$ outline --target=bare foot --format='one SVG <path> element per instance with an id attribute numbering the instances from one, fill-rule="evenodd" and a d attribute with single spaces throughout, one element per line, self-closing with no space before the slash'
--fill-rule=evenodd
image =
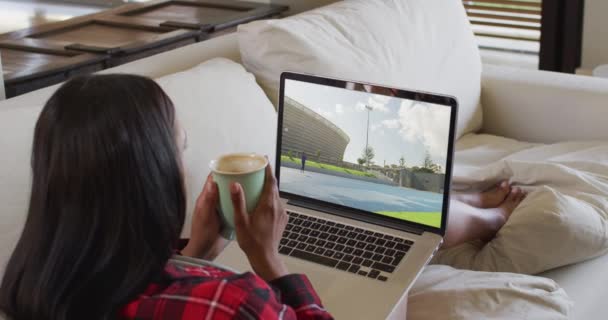
<path id="1" fill-rule="evenodd" d="M 461 194 L 455 194 L 453 197 L 457 200 L 478 208 L 495 208 L 502 204 L 507 196 L 511 192 L 511 187 L 506 179 L 500 183 L 492 188 L 481 193 Z"/>
<path id="2" fill-rule="evenodd" d="M 485 216 L 484 218 L 487 228 L 487 232 L 480 238 L 486 242 L 492 239 L 509 218 L 513 212 L 526 197 L 526 193 L 521 189 L 517 187 L 513 187 L 504 200 L 498 207 L 482 210 Z"/>

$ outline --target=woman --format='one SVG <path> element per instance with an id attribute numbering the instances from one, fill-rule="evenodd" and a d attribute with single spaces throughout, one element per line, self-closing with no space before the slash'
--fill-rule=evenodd
<path id="1" fill-rule="evenodd" d="M 237 184 L 230 186 L 234 206 L 237 241 L 248 258 L 255 273 L 236 274 L 213 266 L 188 264 L 173 258 L 185 217 L 186 203 L 180 155 L 185 146 L 185 136 L 175 118 L 175 110 L 170 100 L 156 83 L 143 77 L 124 75 L 103 75 L 77 78 L 63 85 L 49 100 L 42 111 L 35 128 L 32 158 L 33 177 L 28 217 L 20 239 L 7 266 L 0 290 L 0 309 L 13 320 L 46 319 L 246 319 L 331 319 L 305 275 L 289 274 L 277 251 L 287 219 L 270 166 L 266 170 L 266 182 L 259 206 L 248 215 L 242 188 Z M 451 213 L 445 245 L 452 246 L 475 238 L 491 238 L 524 196 L 520 190 L 504 184 L 494 190 L 476 195 L 459 195 Z M 190 240 L 181 252 L 183 256 L 212 260 L 227 243 L 219 236 L 221 226 L 216 211 L 219 190 L 209 177 L 195 207 Z"/>
<path id="2" fill-rule="evenodd" d="M 247 319 L 331 319 L 305 276 L 289 274 L 277 251 L 287 216 L 279 200 L 276 183 L 271 170 L 267 168 L 267 181 L 260 205 L 251 215 L 246 215 L 243 193 L 239 185 L 232 185 L 232 195 L 236 210 L 236 237 L 256 273 L 236 274 L 210 266 L 188 266 L 171 260 L 184 222 L 186 203 L 180 156 L 186 138 L 176 121 L 174 106 L 156 82 L 142 77 L 125 75 L 103 75 L 77 78 L 63 85 L 49 100 L 42 111 L 35 128 L 32 159 L 33 178 L 28 217 L 20 239 L 7 266 L 0 290 L 0 309 L 13 320 L 48 319 Z M 193 215 L 192 237 L 181 254 L 192 257 L 212 259 L 225 242 L 219 237 L 220 223 L 215 208 L 218 197 L 217 188 L 208 178 Z"/>

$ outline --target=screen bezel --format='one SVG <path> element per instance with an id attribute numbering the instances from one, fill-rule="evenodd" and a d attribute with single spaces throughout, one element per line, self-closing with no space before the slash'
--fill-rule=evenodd
<path id="1" fill-rule="evenodd" d="M 281 147 L 282 143 L 284 98 L 286 80 L 292 80 L 321 85 L 334 87 L 346 90 L 361 92 L 357 90 L 348 89 L 346 84 L 363 85 L 370 85 L 395 92 L 394 97 L 446 106 L 450 108 L 450 121 L 448 149 L 446 166 L 441 224 L 440 228 L 382 215 L 368 211 L 298 195 L 280 190 L 280 196 L 285 199 L 309 204 L 313 207 L 324 208 L 324 212 L 345 216 L 337 212 L 348 212 L 350 218 L 364 221 L 391 228 L 395 226 L 401 226 L 407 229 L 414 229 L 432 232 L 444 236 L 447 226 L 449 207 L 449 199 L 452 176 L 452 167 L 458 104 L 454 97 L 449 96 L 389 87 L 368 83 L 327 78 L 305 74 L 289 72 L 281 73 L 279 95 L 275 174 L 280 188 Z"/>

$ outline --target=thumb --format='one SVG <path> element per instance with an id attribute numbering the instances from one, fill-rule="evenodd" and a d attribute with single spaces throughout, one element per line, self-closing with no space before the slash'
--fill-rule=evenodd
<path id="1" fill-rule="evenodd" d="M 232 183 L 230 187 L 231 198 L 234 210 L 234 216 L 235 228 L 239 229 L 249 224 L 249 216 L 247 212 L 246 206 L 246 202 L 244 194 L 241 185 L 237 183 Z"/>

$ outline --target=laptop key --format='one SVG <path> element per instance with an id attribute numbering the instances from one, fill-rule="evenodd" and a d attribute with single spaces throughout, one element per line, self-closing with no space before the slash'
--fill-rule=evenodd
<path id="1" fill-rule="evenodd" d="M 398 243 L 395 247 L 395 249 L 401 251 L 406 252 L 408 251 L 410 247 L 409 246 L 404 244 Z"/>
<path id="2" fill-rule="evenodd" d="M 350 262 L 352 261 L 354 257 L 351 255 L 347 255 L 349 254 L 345 255 L 342 259 L 343 261 Z"/>
<path id="3" fill-rule="evenodd" d="M 347 230 L 352 231 L 350 230 L 354 230 L 354 227 L 352 226 L 345 226 L 344 228 Z"/>
<path id="4" fill-rule="evenodd" d="M 307 239 L 306 242 L 306 243 L 311 244 L 315 244 L 315 243 L 317 239 L 311 237 Z"/>
<path id="5" fill-rule="evenodd" d="M 302 231 L 302 227 L 297 225 L 291 230 L 294 232 L 298 232 L 298 233 Z"/>
<path id="6" fill-rule="evenodd" d="M 360 267 L 361 266 L 355 265 L 354 264 L 349 267 L 348 272 L 355 273 L 357 273 L 359 271 Z"/>
<path id="7" fill-rule="evenodd" d="M 398 243 L 403 243 L 404 241 L 404 239 L 395 237 L 393 240 L 394 241 Z"/>
<path id="8" fill-rule="evenodd" d="M 320 229 L 321 225 L 322 224 L 317 223 L 313 223 L 311 227 L 311 229 L 316 230 Z"/>
<path id="9" fill-rule="evenodd" d="M 383 276 L 379 276 L 378 275 L 377 280 L 381 281 L 385 281 L 383 282 L 387 281 L 387 277 Z"/>
<path id="10" fill-rule="evenodd" d="M 298 238 L 299 236 L 300 235 L 296 233 L 292 233 L 289 235 L 289 239 L 294 240 Z"/>
<path id="11" fill-rule="evenodd" d="M 304 235 L 300 235 L 297 240 L 301 242 L 305 242 L 308 238 L 308 236 Z"/>
<path id="12" fill-rule="evenodd" d="M 337 236 L 332 234 L 332 235 L 329 236 L 328 240 L 334 242 L 339 238 Z"/>
<path id="13" fill-rule="evenodd" d="M 381 246 L 385 245 L 387 241 L 384 239 L 378 239 L 375 244 Z"/>
<path id="14" fill-rule="evenodd" d="M 404 240 L 404 243 L 411 246 L 412 244 L 413 246 L 414 242 L 409 240 Z"/>
<path id="15" fill-rule="evenodd" d="M 363 259 L 359 257 L 355 257 L 352 262 L 354 264 L 358 264 L 358 265 L 362 264 L 363 260 Z"/>
<path id="16" fill-rule="evenodd" d="M 282 238 L 280 241 L 280 245 L 286 245 L 289 241 L 288 239 Z"/>
<path id="17" fill-rule="evenodd" d="M 390 264 L 392 262 L 393 258 L 391 257 L 385 256 L 382 260 L 381 262 L 386 264 Z"/>
<path id="18" fill-rule="evenodd" d="M 346 226 L 343 224 L 336 224 L 336 227 L 340 228 L 344 228 Z"/>
<path id="19" fill-rule="evenodd" d="M 298 243 L 297 247 L 296 248 L 300 250 L 305 250 L 307 246 L 305 243 Z"/>
<path id="20" fill-rule="evenodd" d="M 391 256 L 392 257 L 396 252 L 395 250 L 391 249 L 387 249 L 385 253 L 383 253 L 387 256 Z"/>
<path id="21" fill-rule="evenodd" d="M 311 231 L 310 229 L 303 229 L 301 232 L 301 234 L 308 235 L 312 232 Z"/>
<path id="22" fill-rule="evenodd" d="M 321 239 L 326 240 L 330 235 L 327 233 L 324 232 L 320 234 L 319 237 Z"/>
<path id="23" fill-rule="evenodd" d="M 344 270 L 345 271 L 349 269 L 350 265 L 349 263 L 341 261 L 341 262 L 338 263 L 337 268 L 341 270 Z"/>
<path id="24" fill-rule="evenodd" d="M 286 245 L 289 247 L 295 247 L 297 246 L 297 242 L 293 240 L 290 240 L 288 244 Z"/>
<path id="25" fill-rule="evenodd" d="M 375 279 L 380 275 L 380 272 L 377 270 L 373 270 L 368 273 L 368 277 Z"/>
<path id="26" fill-rule="evenodd" d="M 377 237 L 382 238 L 384 235 L 381 233 L 376 232 L 375 234 L 374 232 L 374 236 Z"/>
<path id="27" fill-rule="evenodd" d="M 380 254 L 376 254 L 372 257 L 372 261 L 373 260 L 377 262 L 382 261 L 380 260 L 384 257 Z"/>
<path id="28" fill-rule="evenodd" d="M 355 239 L 357 235 L 357 233 L 351 231 L 351 232 L 348 233 L 347 237 L 351 239 Z"/>
<path id="29" fill-rule="evenodd" d="M 333 257 L 336 259 L 342 259 L 344 256 L 344 254 L 340 252 L 336 252 Z"/>
<path id="30" fill-rule="evenodd" d="M 353 253 L 354 249 L 351 247 L 345 247 L 343 250 L 344 253 L 349 254 Z"/>
<path id="31" fill-rule="evenodd" d="M 374 233 L 374 232 L 369 230 L 365 230 L 364 233 L 366 235 L 373 235 Z"/>
<path id="32" fill-rule="evenodd" d="M 329 226 L 334 226 L 335 224 L 335 222 L 330 221 L 326 221 L 326 223 L 325 224 Z"/>
<path id="33" fill-rule="evenodd" d="M 346 243 L 348 239 L 343 237 L 339 237 L 341 238 L 338 238 L 337 243 L 341 244 L 345 244 Z"/>
<path id="34" fill-rule="evenodd" d="M 329 250 L 329 249 L 325 251 L 324 254 L 327 257 L 332 257 L 335 253 L 335 251 L 331 250 Z"/>
<path id="35" fill-rule="evenodd" d="M 293 225 L 291 224 L 287 224 L 286 227 L 287 232 L 288 231 L 292 229 L 293 227 Z"/>
<path id="36" fill-rule="evenodd" d="M 298 226 L 302 224 L 303 222 L 303 220 L 299 219 L 295 219 L 293 223 L 294 225 Z"/>
<path id="37" fill-rule="evenodd" d="M 395 268 L 394 266 L 389 265 L 378 262 L 375 262 L 372 266 L 373 269 L 377 269 L 384 272 L 390 273 L 394 272 Z"/>
<path id="38" fill-rule="evenodd" d="M 314 253 L 319 255 L 323 255 L 325 251 L 325 249 L 321 247 L 318 247 L 314 252 Z"/>
<path id="39" fill-rule="evenodd" d="M 392 240 L 395 238 L 392 236 L 388 235 L 384 235 L 384 237 L 383 238 L 387 240 Z"/>
<path id="40" fill-rule="evenodd" d="M 363 276 L 367 276 L 367 272 L 365 271 L 360 270 L 358 273 L 359 275 Z"/>
<path id="41" fill-rule="evenodd" d="M 318 240 L 316 243 L 317 246 L 324 246 L 327 242 L 324 240 Z"/>
<path id="42" fill-rule="evenodd" d="M 347 241 L 347 245 L 351 246 L 355 246 L 357 242 L 356 240 L 351 240 L 353 239 Z"/>
<path id="43" fill-rule="evenodd" d="M 388 241 L 384 246 L 387 248 L 394 248 L 396 244 L 396 242 L 392 241 Z"/>
<path id="44" fill-rule="evenodd" d="M 362 233 L 364 230 L 360 228 L 355 228 L 354 231 L 358 233 Z"/>
<path id="45" fill-rule="evenodd" d="M 364 241 L 365 240 L 367 236 L 363 234 L 358 234 L 356 238 L 356 239 L 360 241 Z"/>
<path id="46" fill-rule="evenodd" d="M 357 256 L 361 256 L 362 255 L 364 251 L 360 249 L 355 249 L 353 253 L 353 255 Z"/>
<path id="47" fill-rule="evenodd" d="M 287 247 L 282 247 L 279 251 L 279 253 L 286 255 L 290 255 L 288 254 L 294 249 Z"/>
<path id="48" fill-rule="evenodd" d="M 312 230 L 310 234 L 310 236 L 315 237 L 319 237 L 320 233 L 320 231 L 316 230 Z"/>
<path id="49" fill-rule="evenodd" d="M 344 237 L 342 236 L 346 236 L 348 233 L 348 231 L 344 229 L 342 229 L 338 231 L 338 235 Z"/>
<path id="50" fill-rule="evenodd" d="M 291 252 L 290 256 L 301 259 L 309 261 L 334 268 L 338 263 L 338 260 L 332 259 L 331 258 L 317 255 L 307 252 L 295 249 Z"/>
<path id="51" fill-rule="evenodd" d="M 282 233 L 282 237 L 284 238 L 289 236 L 290 232 L 289 231 L 285 231 Z"/>
<path id="52" fill-rule="evenodd" d="M 383 254 L 386 250 L 386 248 L 382 247 L 377 247 L 375 251 L 376 253 Z"/>
<path id="53" fill-rule="evenodd" d="M 364 260 L 362 264 L 365 267 L 370 267 L 373 263 L 373 261 L 369 260 Z"/>
<path id="54" fill-rule="evenodd" d="M 373 255 L 373 253 L 369 251 L 365 251 L 362 256 L 363 258 L 368 259 L 372 257 Z"/>
<path id="55" fill-rule="evenodd" d="M 365 248 L 367 244 L 364 242 L 360 241 L 356 243 L 355 247 L 359 249 L 363 249 Z"/>
<path id="56" fill-rule="evenodd" d="M 374 251 L 376 248 L 376 246 L 372 244 L 369 244 L 364 248 L 369 251 Z"/>
<path id="57" fill-rule="evenodd" d="M 310 216 L 309 215 L 308 220 L 314 222 L 318 220 L 316 217 Z"/>
<path id="58" fill-rule="evenodd" d="M 332 234 L 334 234 L 338 233 L 339 229 L 335 227 L 331 227 L 333 228 L 330 228 L 329 232 Z"/>
<path id="59" fill-rule="evenodd" d="M 369 236 L 365 241 L 368 243 L 372 244 L 376 242 L 375 241 L 378 239 L 372 236 Z"/>
<path id="60" fill-rule="evenodd" d="M 315 252 L 313 251 L 317 248 L 313 245 L 308 245 L 305 250 L 309 252 Z"/>
<path id="61" fill-rule="evenodd" d="M 302 227 L 309 228 L 312 224 L 312 222 L 310 221 L 305 221 L 302 223 Z"/>
<path id="62" fill-rule="evenodd" d="M 344 245 L 339 244 L 335 246 L 335 250 L 338 251 L 342 251 L 345 247 Z"/>
<path id="63" fill-rule="evenodd" d="M 326 225 L 322 225 L 324 226 L 321 226 L 319 230 L 323 232 L 327 232 L 330 228 L 330 227 Z"/>
<path id="64" fill-rule="evenodd" d="M 401 252 L 397 252 L 394 257 L 393 262 L 392 260 L 391 265 L 396 266 L 399 264 L 405 255 Z"/>
<path id="65" fill-rule="evenodd" d="M 332 249 L 335 247 L 335 243 L 329 242 L 328 241 L 325 245 L 325 248 Z"/>

